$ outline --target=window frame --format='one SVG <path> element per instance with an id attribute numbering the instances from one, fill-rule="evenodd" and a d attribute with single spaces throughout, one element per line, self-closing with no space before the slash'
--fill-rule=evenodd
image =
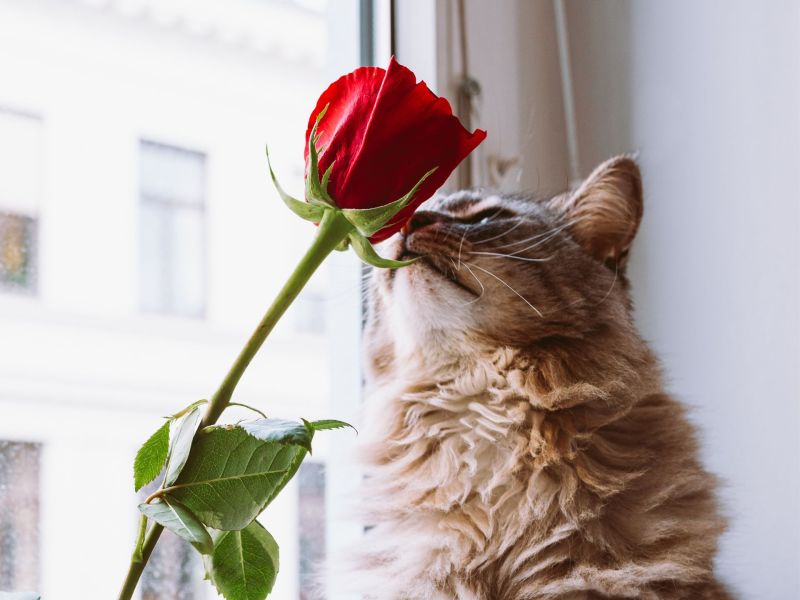
<path id="1" fill-rule="evenodd" d="M 137 230 L 138 257 L 137 270 L 138 305 L 140 314 L 192 320 L 204 320 L 208 314 L 209 282 L 209 266 L 208 245 L 209 241 L 208 204 L 208 171 L 209 157 L 207 153 L 198 149 L 154 139 L 148 136 L 141 136 L 137 143 L 137 154 L 139 167 L 137 205 L 139 223 Z M 171 225 L 175 215 L 183 211 L 198 213 L 201 220 L 202 251 L 199 259 L 200 263 L 202 296 L 200 300 L 200 310 L 196 312 L 186 312 L 176 308 L 169 286 L 170 273 L 167 268 L 165 273 L 159 274 L 159 285 L 164 287 L 159 292 L 161 305 L 158 309 L 146 307 L 143 298 L 142 230 L 143 226 L 143 215 L 145 207 L 156 208 L 169 213 L 168 221 Z M 201 192 L 198 202 L 187 202 L 146 192 L 143 185 L 141 166 L 143 151 L 146 146 L 159 147 L 175 152 L 196 156 L 202 163 L 202 175 Z M 166 246 L 158 249 L 168 255 L 172 247 L 172 240 L 168 238 Z M 163 302 L 166 296 L 168 301 Z"/>
<path id="2" fill-rule="evenodd" d="M 40 259 L 40 209 L 43 199 L 43 191 L 40 186 L 40 182 L 35 182 L 37 189 L 33 192 L 35 197 L 30 199 L 33 206 L 30 210 L 16 210 L 0 205 L 0 218 L 16 218 L 28 221 L 25 225 L 27 238 L 25 251 L 26 257 L 26 282 L 21 284 L 0 279 L 0 292 L 31 297 L 38 296 L 40 287 L 39 275 Z M 42 117 L 37 114 L 0 105 L 0 115 L 28 121 L 37 128 L 40 141 L 36 156 L 34 160 L 38 161 L 40 170 L 44 171 L 44 123 Z M 0 245 L 0 251 L 4 250 Z"/>

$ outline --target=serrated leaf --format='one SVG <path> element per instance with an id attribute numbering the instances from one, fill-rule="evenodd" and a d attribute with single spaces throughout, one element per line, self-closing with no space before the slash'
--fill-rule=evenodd
<path id="1" fill-rule="evenodd" d="M 357 431 L 355 427 L 344 421 L 328 419 L 314 421 L 309 423 L 312 428 L 316 431 L 339 429 L 348 427 L 352 429 L 357 433 Z"/>
<path id="2" fill-rule="evenodd" d="M 205 401 L 198 401 L 177 414 L 180 415 L 171 422 L 169 433 L 169 446 L 164 487 L 170 486 L 178 477 L 190 453 L 193 438 L 202 420 L 202 413 L 201 409 Z"/>
<path id="3" fill-rule="evenodd" d="M 196 516 L 186 507 L 169 496 L 163 496 L 149 503 L 140 504 L 139 509 L 144 515 L 163 526 L 194 545 L 202 554 L 210 554 L 213 549 L 213 542 L 209 533 Z"/>
<path id="4" fill-rule="evenodd" d="M 169 494 L 187 507 L 207 526 L 223 530 L 241 530 L 252 522 L 294 475 L 307 452 L 303 446 L 259 440 L 238 426 L 216 426 L 202 429 L 195 439 L 190 456 Z"/>
<path id="5" fill-rule="evenodd" d="M 399 261 L 397 260 L 386 259 L 377 254 L 374 248 L 367 238 L 357 232 L 352 232 L 348 237 L 352 244 L 354 250 L 361 260 L 370 265 L 380 268 L 398 268 L 407 266 L 419 260 L 419 257 L 408 260 Z"/>
<path id="6" fill-rule="evenodd" d="M 359 233 L 366 237 L 371 236 L 383 228 L 399 212 L 408 205 L 416 194 L 420 186 L 436 171 L 438 166 L 426 172 L 423 176 L 406 195 L 397 200 L 381 206 L 363 209 L 340 209 L 350 223 L 354 225 Z"/>
<path id="7" fill-rule="evenodd" d="M 301 446 L 310 452 L 313 433 L 304 423 L 292 420 L 271 418 L 240 422 L 238 425 L 250 434 L 258 439 L 283 444 L 292 444 Z"/>
<path id="8" fill-rule="evenodd" d="M 210 557 L 206 558 L 207 578 L 211 581 L 226 600 L 262 600 L 268 596 L 274 585 L 279 568 L 279 551 L 277 543 L 269 532 L 258 521 L 254 521 L 240 531 L 216 532 L 214 538 L 214 549 Z"/>
<path id="9" fill-rule="evenodd" d="M 169 447 L 169 436 L 170 422 L 166 421 L 139 449 L 134 461 L 134 481 L 135 491 L 139 491 L 143 487 L 155 479 L 161 471 L 166 461 Z"/>

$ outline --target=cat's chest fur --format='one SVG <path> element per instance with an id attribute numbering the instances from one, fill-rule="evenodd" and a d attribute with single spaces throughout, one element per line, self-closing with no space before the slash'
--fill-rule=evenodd
<path id="1" fill-rule="evenodd" d="M 554 367 L 509 349 L 429 368 L 425 360 L 374 387 L 368 398 L 366 428 L 371 438 L 362 445 L 366 466 L 363 519 L 371 527 L 355 568 L 357 588 L 369 598 L 416 599 L 573 598 L 590 598 L 592 590 L 607 597 L 656 598 L 692 598 L 698 581 L 707 586 L 713 554 L 722 523 L 716 514 L 712 480 L 696 461 L 693 434 L 678 403 L 660 391 L 658 372 L 617 364 L 615 374 L 590 383 L 584 379 L 553 387 L 545 384 Z M 648 595 L 665 579 L 670 579 L 669 595 Z"/>
<path id="2" fill-rule="evenodd" d="M 367 514 L 385 534 L 379 536 L 394 561 L 408 562 L 406 573 L 418 572 L 425 581 L 435 580 L 445 589 L 455 573 L 503 567 L 496 561 L 526 534 L 530 543 L 530 523 L 547 515 L 557 499 L 557 485 L 536 461 L 546 443 L 540 432 L 545 413 L 525 391 L 522 371 L 515 368 L 513 354 L 504 350 L 482 359 L 473 358 L 435 370 L 435 381 L 416 372 L 417 381 L 400 379 L 370 394 L 370 430 L 381 440 L 366 444 L 364 453 L 367 461 Z M 566 530 L 553 531 L 556 526 L 541 531 L 541 541 L 552 535 L 563 536 Z"/>

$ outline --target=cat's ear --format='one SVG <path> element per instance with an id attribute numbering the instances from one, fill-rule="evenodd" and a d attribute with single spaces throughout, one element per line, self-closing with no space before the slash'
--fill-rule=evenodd
<path id="1" fill-rule="evenodd" d="M 643 208 L 641 174 L 636 162 L 628 156 L 620 156 L 604 162 L 573 192 L 553 199 L 554 203 L 570 224 L 569 229 L 575 240 L 597 259 L 611 266 L 623 267 L 642 216 Z"/>

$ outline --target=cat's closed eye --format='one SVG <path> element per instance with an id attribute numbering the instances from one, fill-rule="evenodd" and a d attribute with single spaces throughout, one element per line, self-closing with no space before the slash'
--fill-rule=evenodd
<path id="1" fill-rule="evenodd" d="M 463 219 L 464 223 L 483 225 L 493 221 L 508 219 L 516 217 L 515 213 L 509 210 L 499 207 L 492 207 L 481 210 Z"/>

